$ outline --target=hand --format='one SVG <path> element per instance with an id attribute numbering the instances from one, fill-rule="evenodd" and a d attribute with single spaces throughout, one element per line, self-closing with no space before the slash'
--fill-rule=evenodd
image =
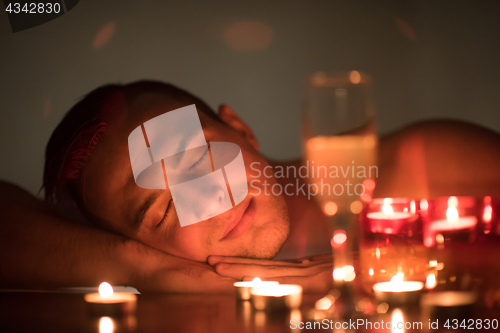
<path id="1" fill-rule="evenodd" d="M 206 263 L 194 261 L 174 256 L 140 244 L 133 242 L 135 261 L 132 266 L 141 268 L 132 273 L 132 277 L 133 285 L 141 292 L 191 293 L 230 293 L 234 292 L 233 284 L 236 280 L 234 278 L 222 276 L 216 273 L 214 268 Z"/>
<path id="2" fill-rule="evenodd" d="M 291 260 L 279 261 L 232 257 L 210 256 L 207 261 L 211 266 L 215 267 L 215 271 L 222 276 L 229 277 L 240 280 L 250 280 L 254 277 L 259 277 L 265 280 L 274 280 L 283 283 L 289 283 L 298 284 L 303 287 L 305 292 L 327 292 L 332 286 L 332 279 L 333 259 L 331 254 L 326 255 L 312 256 Z"/>

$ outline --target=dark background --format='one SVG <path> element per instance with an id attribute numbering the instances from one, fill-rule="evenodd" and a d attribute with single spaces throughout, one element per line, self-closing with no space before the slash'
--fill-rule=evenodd
<path id="1" fill-rule="evenodd" d="M 283 160 L 300 156 L 300 115 L 305 77 L 316 71 L 362 70 L 374 77 L 380 134 L 384 134 L 419 120 L 440 117 L 463 119 L 500 131 L 500 1 L 380 1 L 284 0 L 248 1 L 82 0 L 73 10 L 50 22 L 18 33 L 12 33 L 6 13 L 0 13 L 0 178 L 10 180 L 35 193 L 40 186 L 45 145 L 52 131 L 65 113 L 81 96 L 102 84 L 150 78 L 174 83 L 202 97 L 213 107 L 225 102 L 233 107 L 256 132 L 264 154 Z"/>

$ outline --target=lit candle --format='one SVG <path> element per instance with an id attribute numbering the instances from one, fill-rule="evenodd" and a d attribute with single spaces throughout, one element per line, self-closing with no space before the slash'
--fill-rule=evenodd
<path id="1" fill-rule="evenodd" d="M 418 301 L 422 290 L 424 286 L 424 282 L 414 281 L 403 281 L 404 273 L 398 273 L 388 282 L 382 282 L 374 284 L 373 288 L 376 298 L 380 301 L 391 303 L 395 303 L 399 304 L 413 302 Z"/>
<path id="2" fill-rule="evenodd" d="M 255 287 L 250 289 L 251 301 L 256 310 L 261 310 L 274 311 L 278 310 L 295 309 L 300 306 L 302 299 L 302 292 L 303 288 L 299 285 L 289 284 L 279 284 L 279 285 L 260 287 Z"/>
<path id="3" fill-rule="evenodd" d="M 458 230 L 470 228 L 476 226 L 477 222 L 476 217 L 470 216 L 463 217 L 459 217 L 457 208 L 453 206 L 449 206 L 447 209 L 446 216 L 447 218 L 444 220 L 440 220 L 432 222 L 429 226 L 431 230 L 438 232 L 443 231 Z"/>
<path id="4" fill-rule="evenodd" d="M 456 206 L 448 204 L 449 205 L 446 211 L 446 219 L 439 220 L 431 222 L 428 227 L 427 235 L 424 242 L 425 246 L 430 247 L 434 245 L 436 240 L 436 235 L 441 232 L 456 231 L 464 230 L 474 228 L 477 224 L 477 218 L 472 216 L 460 217 Z M 449 203 L 454 203 L 451 199 L 455 197 L 450 197 Z"/>
<path id="5" fill-rule="evenodd" d="M 274 286 L 279 284 L 279 282 L 275 281 L 262 281 L 258 276 L 251 281 L 244 281 L 236 282 L 233 284 L 235 288 L 236 292 L 236 296 L 238 300 L 249 300 L 250 298 L 250 289 L 254 287 L 259 287 Z"/>
<path id="6" fill-rule="evenodd" d="M 406 222 L 412 215 L 411 213 L 407 212 L 394 211 L 393 207 L 388 203 L 383 203 L 381 212 L 371 212 L 367 214 L 367 217 L 370 221 L 370 228 L 371 232 L 376 233 L 396 233 L 404 226 L 404 222 Z"/>
<path id="7" fill-rule="evenodd" d="M 108 315 L 109 316 L 119 316 L 131 313 L 135 311 L 136 303 L 136 295 L 131 293 L 119 292 L 114 292 L 112 287 L 108 282 L 104 282 L 99 285 L 98 293 L 92 293 L 84 295 L 84 299 L 88 304 L 90 314 L 102 316 Z"/>

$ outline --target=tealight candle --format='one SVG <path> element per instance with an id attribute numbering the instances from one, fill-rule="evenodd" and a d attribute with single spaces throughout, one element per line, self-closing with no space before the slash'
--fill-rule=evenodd
<path id="1" fill-rule="evenodd" d="M 292 309 L 296 309 L 301 305 L 303 288 L 299 285 L 289 284 L 279 284 L 279 285 L 260 287 L 255 287 L 250 289 L 251 301 L 255 309 L 259 310 L 274 311 Z"/>
<path id="2" fill-rule="evenodd" d="M 382 211 L 378 212 L 369 212 L 366 216 L 370 222 L 370 228 L 371 232 L 376 233 L 389 233 L 387 234 L 397 233 L 403 226 L 406 221 L 412 217 L 412 214 L 408 212 L 394 211 L 393 207 L 387 203 L 382 204 Z"/>
<path id="3" fill-rule="evenodd" d="M 455 231 L 459 231 L 474 228 L 477 224 L 477 218 L 473 216 L 460 217 L 457 209 L 455 206 L 449 205 L 446 211 L 446 219 L 439 220 L 429 223 L 428 228 L 428 232 L 424 242 L 427 247 L 430 247 L 434 245 L 437 234 L 442 232 Z"/>
<path id="4" fill-rule="evenodd" d="M 399 304 L 416 302 L 419 298 L 422 290 L 424 286 L 424 282 L 414 281 L 403 281 L 404 273 L 398 273 L 388 282 L 382 282 L 374 284 L 373 288 L 375 295 L 378 300 L 383 302 Z"/>
<path id="5" fill-rule="evenodd" d="M 88 304 L 90 314 L 100 316 L 119 316 L 131 313 L 135 311 L 136 303 L 136 295 L 131 293 L 119 292 L 114 292 L 112 286 L 106 282 L 100 284 L 98 293 L 92 293 L 84 295 L 84 299 Z"/>
<path id="6" fill-rule="evenodd" d="M 463 217 L 459 217 L 458 213 L 457 208 L 453 206 L 448 206 L 446 214 L 447 219 L 432 222 L 429 227 L 431 231 L 432 230 L 437 232 L 444 231 L 458 230 L 470 228 L 476 226 L 477 222 L 476 217 L 470 216 Z"/>
<path id="7" fill-rule="evenodd" d="M 249 300 L 250 298 L 250 289 L 254 287 L 259 287 L 274 286 L 279 284 L 279 282 L 275 281 L 263 281 L 259 278 L 257 277 L 250 281 L 244 281 L 236 282 L 233 284 L 235 288 L 236 294 L 236 298 L 239 300 Z"/>

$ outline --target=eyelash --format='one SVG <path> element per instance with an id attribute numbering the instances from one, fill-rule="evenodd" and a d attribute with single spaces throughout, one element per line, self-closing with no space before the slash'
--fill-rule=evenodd
<path id="1" fill-rule="evenodd" d="M 172 198 L 169 202 L 165 211 L 165 213 L 163 217 L 156 227 L 158 228 L 159 227 L 163 224 L 166 219 L 168 211 L 169 208 L 172 201 Z"/>
<path id="2" fill-rule="evenodd" d="M 191 170 L 200 164 L 208 153 L 209 151 L 210 146 L 208 146 L 207 149 L 200 159 L 191 166 L 190 166 L 188 170 Z"/>
<path id="3" fill-rule="evenodd" d="M 190 167 L 189 166 L 189 170 L 199 165 L 203 160 L 208 153 L 209 151 L 210 145 L 208 145 L 207 149 L 200 159 Z M 172 201 L 171 199 L 165 211 L 165 213 L 163 217 L 159 223 L 158 222 L 157 228 L 161 226 L 164 222 L 165 221 L 167 216 L 168 210 Z"/>

